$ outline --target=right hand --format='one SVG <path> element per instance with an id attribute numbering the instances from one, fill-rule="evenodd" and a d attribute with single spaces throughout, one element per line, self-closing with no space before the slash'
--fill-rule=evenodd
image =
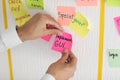
<path id="1" fill-rule="evenodd" d="M 72 52 L 70 53 L 68 53 L 68 50 L 66 50 L 62 53 L 62 57 L 56 62 L 52 64 L 51 65 L 48 69 L 47 73 L 52 75 L 52 77 L 53 75 L 55 79 L 58 80 L 67 80 L 72 77 L 73 77 L 74 73 L 76 70 L 77 58 L 75 56 Z"/>
<path id="2" fill-rule="evenodd" d="M 33 40 L 47 35 L 52 34 L 57 34 L 62 33 L 63 29 L 60 25 L 54 18 L 47 14 L 42 14 L 38 13 L 32 17 L 29 21 L 22 26 L 17 29 L 18 34 L 21 40 L 24 41 L 29 40 Z M 55 29 L 47 29 L 47 26 L 45 25 L 51 25 L 55 27 Z"/>

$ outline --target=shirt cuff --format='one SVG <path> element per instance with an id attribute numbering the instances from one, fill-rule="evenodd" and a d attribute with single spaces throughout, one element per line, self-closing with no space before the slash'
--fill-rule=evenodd
<path id="1" fill-rule="evenodd" d="M 47 73 L 48 74 L 46 74 L 39 80 L 55 80 L 55 78 L 51 75 Z"/>
<path id="2" fill-rule="evenodd" d="M 13 27 L 7 30 L 5 30 L 1 32 L 1 37 L 3 42 L 7 48 L 12 48 L 22 43 L 22 42 L 19 37 L 18 35 L 15 27 Z"/>

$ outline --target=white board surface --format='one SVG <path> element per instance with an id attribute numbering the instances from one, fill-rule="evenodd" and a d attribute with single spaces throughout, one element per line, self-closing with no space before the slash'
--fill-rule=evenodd
<path id="1" fill-rule="evenodd" d="M 63 26 L 66 32 L 68 32 L 72 34 L 73 38 L 73 46 L 72 50 L 77 57 L 78 58 L 77 69 L 75 76 L 70 80 L 97 80 L 98 74 L 98 68 L 99 40 L 100 19 L 100 4 L 99 6 L 100 1 L 99 0 L 98 6 L 92 7 L 80 7 L 76 5 L 76 1 L 74 0 L 45 0 L 45 10 L 43 11 L 36 9 L 31 9 L 26 7 L 30 14 L 33 15 L 38 12 L 45 13 L 47 13 L 51 15 L 57 20 L 57 6 L 72 6 L 76 8 L 77 12 L 79 12 L 83 14 L 89 21 L 91 29 L 89 33 L 86 37 L 85 39 L 81 38 L 76 34 L 67 26 Z M 13 68 L 14 80 L 40 80 L 40 79 L 45 73 L 50 64 L 54 62 L 60 58 L 61 54 L 55 51 L 51 50 L 51 49 L 55 35 L 51 40 L 50 42 L 47 42 L 40 39 L 35 40 L 26 42 L 12 49 L 12 64 Z M 104 48 L 103 68 L 103 80 L 120 80 L 120 68 L 110 68 L 108 64 L 108 57 L 106 51 L 106 50 L 110 48 L 117 49 L 115 48 L 119 49 L 120 47 L 120 37 L 117 32 L 116 28 L 113 21 L 113 18 L 120 15 L 120 8 L 110 7 L 106 6 L 105 11 L 105 29 Z M 4 53 L 0 53 L 0 80 L 9 80 L 9 70 L 8 57 L 6 52 Z M 15 22 L 13 16 L 10 12 L 8 2 L 7 3 L 7 9 L 8 21 L 9 27 L 15 27 Z M 1 11 L 0 20 L 0 29 L 2 30 L 4 26 L 2 6 L 2 0 L 0 0 L 0 13 Z M 26 4 L 25 0 L 23 0 L 24 4 L 25 6 Z"/>

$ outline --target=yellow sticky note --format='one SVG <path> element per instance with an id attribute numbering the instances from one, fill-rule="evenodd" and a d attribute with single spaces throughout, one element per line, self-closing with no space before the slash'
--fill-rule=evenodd
<path id="1" fill-rule="evenodd" d="M 79 36 L 83 38 L 87 35 L 90 30 L 89 25 L 87 20 L 82 14 L 78 13 L 76 15 L 70 24 L 69 27 L 79 35 Z"/>
<path id="2" fill-rule="evenodd" d="M 11 0 L 8 0 L 8 1 L 10 8 L 11 13 L 14 13 L 22 11 L 20 10 L 24 8 L 22 8 L 23 6 L 22 1 L 20 0 L 13 0 L 15 1 Z"/>
<path id="3" fill-rule="evenodd" d="M 14 16 L 16 23 L 19 27 L 20 27 L 26 23 L 26 22 L 30 20 L 31 17 L 29 13 L 24 13 L 20 15 L 16 14 Z"/>
<path id="4" fill-rule="evenodd" d="M 24 25 L 28 20 L 30 20 L 31 17 L 27 10 L 26 10 L 24 6 L 22 6 L 22 8 L 20 12 L 19 13 L 17 12 L 13 13 L 15 20 L 17 25 L 20 26 Z"/>
<path id="5" fill-rule="evenodd" d="M 24 6 L 24 3 L 23 5 L 22 0 L 18 0 L 12 1 L 14 0 L 8 0 L 9 2 L 10 10 L 12 14 L 13 14 L 16 21 L 16 24 L 19 26 L 21 26 L 25 24 L 31 17 L 30 15 Z"/>

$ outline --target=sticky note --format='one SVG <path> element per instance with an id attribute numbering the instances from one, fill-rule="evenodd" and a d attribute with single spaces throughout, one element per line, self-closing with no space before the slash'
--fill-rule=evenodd
<path id="1" fill-rule="evenodd" d="M 70 25 L 70 23 L 76 14 L 76 10 L 75 7 L 69 7 L 59 6 L 57 7 L 58 13 L 58 22 L 63 26 L 68 26 L 69 23 Z"/>
<path id="2" fill-rule="evenodd" d="M 114 20 L 114 22 L 117 28 L 119 34 L 120 36 L 120 15 L 119 17 L 115 17 Z"/>
<path id="3" fill-rule="evenodd" d="M 42 39 L 46 41 L 50 41 L 50 40 L 52 36 L 50 33 L 49 35 L 41 37 Z M 46 28 L 49 29 L 57 29 L 52 25 L 48 25 L 47 23 Z"/>
<path id="4" fill-rule="evenodd" d="M 44 10 L 44 0 L 26 0 L 27 6 L 30 8 L 34 8 Z"/>
<path id="5" fill-rule="evenodd" d="M 72 35 L 68 33 L 65 33 L 65 32 L 61 35 L 56 35 L 52 48 L 52 50 L 59 51 L 57 52 L 62 52 L 66 49 L 69 49 L 67 50 L 71 51 L 72 45 Z"/>
<path id="6" fill-rule="evenodd" d="M 17 13 L 21 11 L 22 8 L 23 10 L 23 5 L 21 0 L 15 0 L 17 1 L 9 0 L 8 1 L 10 9 L 11 14 L 12 13 L 16 13 L 17 11 Z"/>
<path id="7" fill-rule="evenodd" d="M 82 14 L 78 13 L 76 15 L 70 24 L 69 27 L 76 33 L 81 37 L 83 38 L 88 34 L 89 30 L 90 30 L 88 21 L 87 20 Z"/>
<path id="8" fill-rule="evenodd" d="M 50 40 L 52 36 L 53 35 L 49 35 L 41 37 L 42 39 L 46 41 L 50 41 Z"/>
<path id="9" fill-rule="evenodd" d="M 14 1 L 10 0 L 8 0 L 9 2 L 10 10 L 13 15 L 15 19 L 16 23 L 19 27 L 23 25 L 31 18 L 30 14 L 29 14 L 21 0 Z"/>
<path id="10" fill-rule="evenodd" d="M 107 0 L 107 5 L 110 6 L 120 6 L 120 0 Z"/>
<path id="11" fill-rule="evenodd" d="M 97 6 L 98 2 L 98 0 L 77 0 L 77 5 L 80 6 Z"/>
<path id="12" fill-rule="evenodd" d="M 25 24 L 25 23 L 31 19 L 31 17 L 29 13 L 25 11 L 21 11 L 24 13 L 19 14 L 21 13 L 18 13 L 14 14 L 14 17 L 17 25 L 20 27 Z"/>
<path id="13" fill-rule="evenodd" d="M 120 67 L 120 49 L 109 49 L 107 50 L 108 58 L 108 62 L 110 67 Z"/>

